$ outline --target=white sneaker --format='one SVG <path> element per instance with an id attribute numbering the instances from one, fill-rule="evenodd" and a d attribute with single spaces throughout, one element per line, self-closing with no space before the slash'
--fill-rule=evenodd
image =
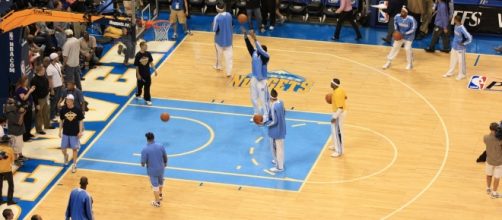
<path id="1" fill-rule="evenodd" d="M 157 207 L 157 208 L 161 206 L 160 202 L 154 201 L 152 201 L 151 204 L 152 206 Z"/>
<path id="2" fill-rule="evenodd" d="M 444 78 L 451 77 L 453 75 L 451 74 L 447 74 L 449 73 L 443 75 Z"/>
<path id="3" fill-rule="evenodd" d="M 268 170 L 275 173 L 285 171 L 282 169 L 278 169 L 277 167 L 273 167 Z"/>
<path id="4" fill-rule="evenodd" d="M 335 157 L 336 158 L 341 156 L 342 155 L 337 152 L 333 152 L 335 153 L 331 154 L 331 157 Z"/>
<path id="5" fill-rule="evenodd" d="M 71 172 L 74 173 L 76 172 L 77 168 L 75 164 L 72 166 L 72 168 Z"/>
<path id="6" fill-rule="evenodd" d="M 274 30 L 274 26 L 270 26 L 269 29 L 271 31 L 273 31 Z"/>
<path id="7" fill-rule="evenodd" d="M 458 75 L 456 78 L 456 80 L 461 80 L 465 78 L 467 76 L 463 75 Z"/>
<path id="8" fill-rule="evenodd" d="M 222 69 L 222 67 L 219 67 L 215 65 L 214 64 L 213 68 L 218 71 L 221 71 Z"/>
<path id="9" fill-rule="evenodd" d="M 494 191 L 492 191 L 490 195 L 490 196 L 492 199 L 501 198 L 502 197 L 499 193 L 498 195 L 498 192 Z"/>
<path id="10" fill-rule="evenodd" d="M 411 64 L 407 64 L 406 69 L 407 70 L 411 70 L 413 67 L 414 66 L 410 63 Z"/>
<path id="11" fill-rule="evenodd" d="M 382 68 L 384 69 L 388 69 L 391 65 L 391 61 L 387 61 Z"/>
<path id="12" fill-rule="evenodd" d="M 146 105 L 151 106 L 152 106 L 152 102 L 150 101 L 146 101 Z"/>

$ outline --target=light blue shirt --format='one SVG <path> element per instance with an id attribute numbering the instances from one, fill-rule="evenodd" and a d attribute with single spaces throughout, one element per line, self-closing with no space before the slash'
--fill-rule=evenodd
<path id="1" fill-rule="evenodd" d="M 467 48 L 464 46 L 472 42 L 472 36 L 466 29 L 463 25 L 456 25 L 454 29 L 454 35 L 452 43 L 452 49 L 457 50 L 464 50 Z"/>
<path id="2" fill-rule="evenodd" d="M 141 163 L 146 165 L 147 169 L 147 174 L 150 176 L 163 176 L 164 174 L 165 164 L 168 161 L 164 161 L 164 158 L 168 158 L 164 147 L 160 145 L 154 143 L 150 143 L 146 145 L 146 147 L 142 150 L 141 155 Z"/>
<path id="3" fill-rule="evenodd" d="M 65 216 L 67 220 L 71 219 L 74 220 L 93 220 L 92 205 L 92 199 L 90 195 L 84 190 L 80 188 L 77 188 L 72 190 L 69 200 Z"/>
<path id="4" fill-rule="evenodd" d="M 267 125 L 268 129 L 268 134 L 270 138 L 275 139 L 284 139 L 286 134 L 286 129 L 285 110 L 283 102 L 281 100 L 277 100 L 272 104 L 270 112 L 271 119 Z"/>
<path id="5" fill-rule="evenodd" d="M 233 32 L 232 25 L 232 16 L 230 13 L 226 12 L 221 12 L 223 13 L 218 13 L 215 17 L 213 23 L 213 30 L 215 33 L 215 43 L 221 47 L 227 47 L 232 46 L 232 36 Z"/>
<path id="6" fill-rule="evenodd" d="M 394 18 L 394 24 L 395 30 L 399 31 L 403 37 L 404 40 L 409 41 L 413 41 L 415 37 L 415 32 L 417 28 L 417 24 L 414 18 L 413 17 L 408 15 L 406 18 L 402 18 L 400 14 L 397 14 Z"/>
<path id="7" fill-rule="evenodd" d="M 267 67 L 268 63 L 263 64 L 263 62 L 260 56 L 263 56 L 267 58 L 270 58 L 269 54 L 265 51 L 263 49 L 258 41 L 255 42 L 256 48 L 256 49 L 252 56 L 252 76 L 256 78 L 258 80 L 263 80 L 267 79 L 268 72 L 268 68 Z"/>

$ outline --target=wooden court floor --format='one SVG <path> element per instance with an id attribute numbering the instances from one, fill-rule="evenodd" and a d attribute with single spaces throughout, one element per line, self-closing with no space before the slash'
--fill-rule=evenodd
<path id="1" fill-rule="evenodd" d="M 334 77 L 339 78 L 348 95 L 348 113 L 346 121 L 346 155 L 338 159 L 331 158 L 329 150 L 325 149 L 300 192 L 289 192 L 245 187 L 239 191 L 237 186 L 209 183 L 199 186 L 200 182 L 168 179 L 162 208 L 151 208 L 152 193 L 146 177 L 85 170 L 80 170 L 75 174 L 68 173 L 41 203 L 35 211 L 47 219 L 60 219 L 64 214 L 70 189 L 77 187 L 79 177 L 84 175 L 90 178 L 89 191 L 94 199 L 94 211 L 97 219 L 393 219 L 501 219 L 502 199 L 490 199 L 485 192 L 484 164 L 475 164 L 476 157 L 484 150 L 482 136 L 487 133 L 490 122 L 502 119 L 501 93 L 467 90 L 467 79 L 458 82 L 453 78 L 441 78 L 449 66 L 449 55 L 440 53 L 428 54 L 415 49 L 415 69 L 406 72 L 403 50 L 389 70 L 381 70 L 390 47 L 258 37 L 268 47 L 271 55 L 269 70 L 283 70 L 303 76 L 314 83 L 310 91 L 305 93 L 279 93 L 287 108 L 293 107 L 297 110 L 330 113 L 330 106 L 324 103 L 324 95 L 330 91 L 329 82 Z M 224 100 L 227 104 L 250 105 L 249 88 L 236 88 L 229 86 L 229 80 L 211 68 L 216 60 L 212 33 L 196 32 L 193 36 L 184 40 L 174 53 L 159 70 L 160 75 L 154 79 L 152 94 L 156 97 L 203 101 Z M 482 55 L 477 66 L 472 66 L 478 55 L 468 54 L 468 73 L 495 76 L 500 69 L 501 57 Z M 244 75 L 250 72 L 250 58 L 241 35 L 234 35 L 234 73 Z"/>

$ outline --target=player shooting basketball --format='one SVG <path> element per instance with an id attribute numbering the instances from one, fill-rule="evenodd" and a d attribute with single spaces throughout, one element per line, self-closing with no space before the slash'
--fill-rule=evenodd
<path id="1" fill-rule="evenodd" d="M 408 10 L 404 7 L 403 7 L 400 14 L 396 15 L 394 19 L 394 25 L 395 29 L 394 36 L 394 42 L 391 50 L 387 58 L 388 60 L 383 67 L 383 69 L 389 68 L 393 59 L 398 55 L 399 51 L 403 44 L 405 48 L 407 59 L 407 64 L 406 69 L 411 70 L 413 66 L 412 44 L 415 37 L 415 32 L 417 28 L 417 23 L 413 17 L 408 15 Z"/>
<path id="2" fill-rule="evenodd" d="M 250 30 L 248 35 L 244 27 L 241 27 L 244 37 L 248 51 L 252 58 L 251 92 L 251 99 L 253 106 L 255 115 L 263 115 L 264 123 L 270 118 L 268 117 L 269 111 L 269 97 L 267 85 L 267 77 L 268 71 L 267 67 L 270 57 L 270 56 L 265 45 L 261 45 L 257 40 L 254 31 Z M 249 37 L 254 41 L 256 49 L 253 46 L 250 40 L 249 41 Z M 250 119 L 253 121 L 253 118 Z"/>

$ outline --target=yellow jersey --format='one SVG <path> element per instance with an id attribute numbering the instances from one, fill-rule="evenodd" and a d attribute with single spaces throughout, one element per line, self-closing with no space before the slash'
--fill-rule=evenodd
<path id="1" fill-rule="evenodd" d="M 340 87 L 339 87 L 335 89 L 332 94 L 332 104 L 333 112 L 335 112 L 340 108 L 345 111 L 346 109 L 346 101 L 347 97 L 345 91 Z"/>
<path id="2" fill-rule="evenodd" d="M 3 151 L 8 157 L 8 158 L 4 160 L 0 160 L 0 173 L 12 172 L 12 165 L 14 161 L 14 153 L 12 148 L 8 146 L 2 145 L 0 145 L 0 151 Z"/>

